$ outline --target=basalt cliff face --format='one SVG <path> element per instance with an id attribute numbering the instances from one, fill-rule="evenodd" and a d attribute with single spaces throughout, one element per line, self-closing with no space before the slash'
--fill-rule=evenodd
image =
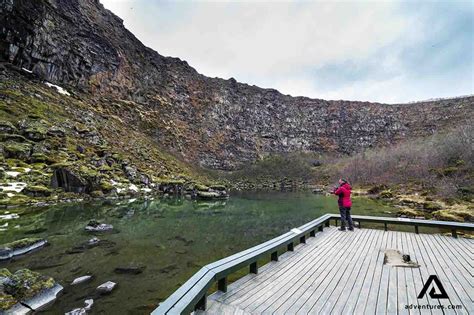
<path id="1" fill-rule="evenodd" d="M 208 168 L 230 170 L 269 154 L 299 151 L 352 153 L 376 146 L 390 145 L 407 138 L 425 136 L 457 124 L 466 123 L 474 114 L 474 97 L 396 105 L 346 101 L 330 101 L 284 95 L 273 89 L 265 89 L 240 83 L 233 79 L 208 78 L 200 74 L 182 60 L 164 56 L 146 47 L 123 26 L 122 20 L 94 0 L 1 0 L 0 5 L 0 56 L 3 60 L 31 71 L 38 77 L 66 88 L 77 95 L 108 105 L 107 112 L 120 117 L 123 123 L 152 137 L 158 144 L 187 161 Z"/>

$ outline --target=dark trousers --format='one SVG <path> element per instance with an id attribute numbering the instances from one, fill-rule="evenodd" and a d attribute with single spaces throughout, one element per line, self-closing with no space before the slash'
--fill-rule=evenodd
<path id="1" fill-rule="evenodd" d="M 339 207 L 341 220 L 341 228 L 345 228 L 347 224 L 349 228 L 353 228 L 353 223 L 350 211 L 352 209 L 349 207 L 341 207 L 343 206 Z"/>

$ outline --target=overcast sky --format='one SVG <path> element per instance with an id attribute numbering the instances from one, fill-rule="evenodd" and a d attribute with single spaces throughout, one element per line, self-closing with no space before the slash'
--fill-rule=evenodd
<path id="1" fill-rule="evenodd" d="M 217 1 L 213 2 L 195 1 L 101 0 L 104 6 L 122 18 L 126 27 L 147 46 L 166 56 L 178 57 L 186 61 L 199 72 L 207 76 L 227 78 L 233 77 L 240 82 L 276 89 L 285 94 L 309 96 L 314 98 L 371 101 L 394 103 L 470 94 L 474 94 L 474 2 L 425 2 L 308 1 Z"/>

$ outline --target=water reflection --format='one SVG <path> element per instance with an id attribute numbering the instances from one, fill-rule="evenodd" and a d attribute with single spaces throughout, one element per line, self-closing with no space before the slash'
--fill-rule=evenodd
<path id="1" fill-rule="evenodd" d="M 234 194 L 229 200 L 211 201 L 192 201 L 180 198 L 127 201 L 108 201 L 93 203 L 69 204 L 40 209 L 27 208 L 11 211 L 19 214 L 20 218 L 10 221 L 7 229 L 0 234 L 2 243 L 28 236 L 47 238 L 51 245 L 35 253 L 4 263 L 0 267 L 6 267 L 14 271 L 21 268 L 31 268 L 53 277 L 65 286 L 65 293 L 47 313 L 60 314 L 83 305 L 84 299 L 93 294 L 95 287 L 109 280 L 118 283 L 118 287 L 111 295 L 100 298 L 94 304 L 92 313 L 122 314 L 126 312 L 133 313 L 149 313 L 159 301 L 165 298 L 203 265 L 272 238 L 328 212 L 337 213 L 335 198 L 303 193 L 243 193 L 238 195 Z M 354 214 L 381 215 L 393 209 L 364 198 L 354 198 Z M 114 225 L 114 233 L 96 234 L 84 231 L 84 226 L 92 219 Z M 145 266 L 141 274 L 117 274 L 114 269 L 128 266 Z M 73 279 L 86 274 L 94 274 L 94 281 L 72 287 L 68 285 Z M 102 241 L 96 246 L 85 246 L 94 235 Z"/>

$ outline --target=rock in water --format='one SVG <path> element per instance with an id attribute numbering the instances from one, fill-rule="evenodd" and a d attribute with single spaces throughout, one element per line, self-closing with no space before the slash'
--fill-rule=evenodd
<path id="1" fill-rule="evenodd" d="M 113 229 L 113 225 L 109 224 L 101 223 L 95 220 L 91 220 L 85 228 L 86 231 L 95 232 L 100 232 L 109 231 Z"/>
<path id="2" fill-rule="evenodd" d="M 145 268 L 145 266 L 128 266 L 126 267 L 118 267 L 114 269 L 115 273 L 122 274 L 138 274 L 142 273 Z"/>
<path id="3" fill-rule="evenodd" d="M 88 281 L 92 279 L 92 276 L 90 275 L 84 275 L 86 276 L 82 276 L 77 278 L 72 281 L 71 285 L 75 285 L 83 283 Z"/>
<path id="4" fill-rule="evenodd" d="M 55 282 L 53 278 L 45 276 L 27 269 L 21 269 L 12 274 L 5 268 L 0 270 L 1 293 L 0 314 L 28 314 L 34 311 L 39 311 L 44 309 L 55 301 L 58 294 L 64 289 L 61 285 Z"/>
<path id="5" fill-rule="evenodd" d="M 94 300 L 92 299 L 88 299 L 84 301 L 85 305 L 83 308 L 77 308 L 69 312 L 65 313 L 65 315 L 83 315 L 87 314 L 87 310 L 88 311 L 91 309 L 94 302 Z"/>
<path id="6" fill-rule="evenodd" d="M 15 256 L 22 255 L 27 253 L 45 246 L 48 242 L 46 240 L 38 238 L 26 238 L 1 245 L 0 248 L 0 261 L 3 260 L 9 259 Z"/>
<path id="7" fill-rule="evenodd" d="M 111 293 L 111 292 L 115 287 L 116 285 L 117 284 L 111 281 L 108 281 L 98 286 L 96 289 L 100 294 L 107 294 Z"/>
<path id="8" fill-rule="evenodd" d="M 99 244 L 100 240 L 99 238 L 95 237 L 91 238 L 87 243 L 87 245 L 93 247 L 91 246 L 95 246 Z"/>

